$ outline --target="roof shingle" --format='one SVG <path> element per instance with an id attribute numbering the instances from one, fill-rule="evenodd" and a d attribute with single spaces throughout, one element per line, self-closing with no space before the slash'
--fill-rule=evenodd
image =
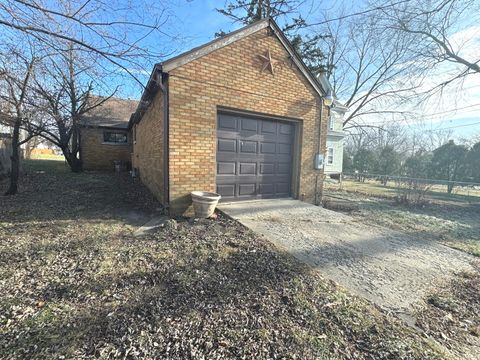
<path id="1" fill-rule="evenodd" d="M 139 102 L 135 100 L 116 98 L 112 97 L 90 111 L 82 117 L 81 125 L 92 127 L 103 127 L 112 128 L 127 129 L 129 120 L 132 113 L 134 113 Z M 98 102 L 103 99 L 100 97 L 95 97 L 92 101 Z"/>

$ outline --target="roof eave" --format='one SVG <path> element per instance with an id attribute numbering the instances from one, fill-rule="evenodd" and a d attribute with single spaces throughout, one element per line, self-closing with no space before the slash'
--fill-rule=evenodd
<path id="1" fill-rule="evenodd" d="M 326 86 L 319 81 L 308 68 L 307 66 L 293 47 L 289 41 L 273 19 L 269 19 L 269 24 L 272 29 L 284 47 L 290 55 L 290 56 L 297 67 L 307 79 L 317 92 L 321 96 L 325 96 L 331 88 L 329 85 L 328 80 L 326 80 L 327 86 Z"/>
<path id="2" fill-rule="evenodd" d="M 194 48 L 186 52 L 180 54 L 163 62 L 160 64 L 164 72 L 168 72 L 172 70 L 188 63 L 212 52 L 216 50 L 224 47 L 236 41 L 252 34 L 262 29 L 269 27 L 270 23 L 270 19 L 263 19 L 244 27 L 234 31 L 222 37 L 213 40 L 207 43 Z"/>
<path id="3" fill-rule="evenodd" d="M 137 108 L 130 118 L 128 126 L 128 129 L 131 129 L 134 124 L 139 122 L 149 104 L 150 100 L 154 97 L 158 90 L 161 90 L 161 86 L 162 66 L 160 63 L 154 64 L 154 66 L 139 102 Z"/>
<path id="4" fill-rule="evenodd" d="M 265 28 L 271 28 L 286 50 L 297 67 L 305 77 L 310 84 L 321 97 L 325 96 L 330 90 L 333 94 L 333 89 L 328 80 L 323 74 L 318 78 L 313 75 L 274 20 L 270 18 L 266 18 L 230 33 L 221 38 L 215 39 L 210 42 L 178 55 L 161 63 L 155 65 L 146 86 L 137 109 L 130 119 L 129 128 L 141 119 L 145 110 L 145 104 L 148 104 L 151 99 L 161 87 L 161 82 L 158 81 L 158 75 L 162 76 L 162 73 L 168 73 L 177 68 L 245 37 Z"/>

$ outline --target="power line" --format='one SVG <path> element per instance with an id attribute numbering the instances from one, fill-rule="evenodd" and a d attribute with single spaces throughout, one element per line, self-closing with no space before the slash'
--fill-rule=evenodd
<path id="1" fill-rule="evenodd" d="M 440 112 L 429 114 L 428 114 L 424 117 L 430 117 L 430 116 L 446 114 L 458 111 L 458 110 L 462 110 L 474 107 L 480 106 L 480 103 L 476 103 L 478 104 L 473 104 L 468 106 L 457 108 L 451 110 Z"/>
<path id="2" fill-rule="evenodd" d="M 391 4 L 380 6 L 376 6 L 372 8 L 362 11 L 350 14 L 327 20 L 315 23 L 311 23 L 305 26 L 305 27 L 321 25 L 335 21 L 346 19 L 348 18 L 366 14 L 374 11 L 386 9 L 391 7 L 405 3 L 412 1 L 410 0 L 402 0 Z"/>
<path id="3" fill-rule="evenodd" d="M 472 126 L 476 125 L 480 125 L 480 122 L 475 122 L 475 123 L 459 125 L 443 128 L 434 129 L 428 130 L 425 131 L 429 132 L 440 131 L 445 130 L 457 128 L 464 127 Z"/>

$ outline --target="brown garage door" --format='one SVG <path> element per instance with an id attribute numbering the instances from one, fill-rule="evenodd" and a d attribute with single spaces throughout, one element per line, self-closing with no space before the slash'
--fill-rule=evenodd
<path id="1" fill-rule="evenodd" d="M 294 127 L 292 123 L 287 122 L 228 114 L 218 114 L 217 141 L 217 192 L 222 195 L 222 200 L 234 200 L 289 197 L 291 193 Z"/>

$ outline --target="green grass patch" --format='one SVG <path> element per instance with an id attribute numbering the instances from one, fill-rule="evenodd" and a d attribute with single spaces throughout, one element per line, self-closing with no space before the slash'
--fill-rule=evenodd
<path id="1" fill-rule="evenodd" d="M 63 174 L 70 172 L 68 165 L 64 160 L 63 156 L 61 159 L 37 159 L 23 160 L 22 163 L 23 169 L 28 172 L 45 172 L 50 174 L 54 174 L 58 175 Z"/>

